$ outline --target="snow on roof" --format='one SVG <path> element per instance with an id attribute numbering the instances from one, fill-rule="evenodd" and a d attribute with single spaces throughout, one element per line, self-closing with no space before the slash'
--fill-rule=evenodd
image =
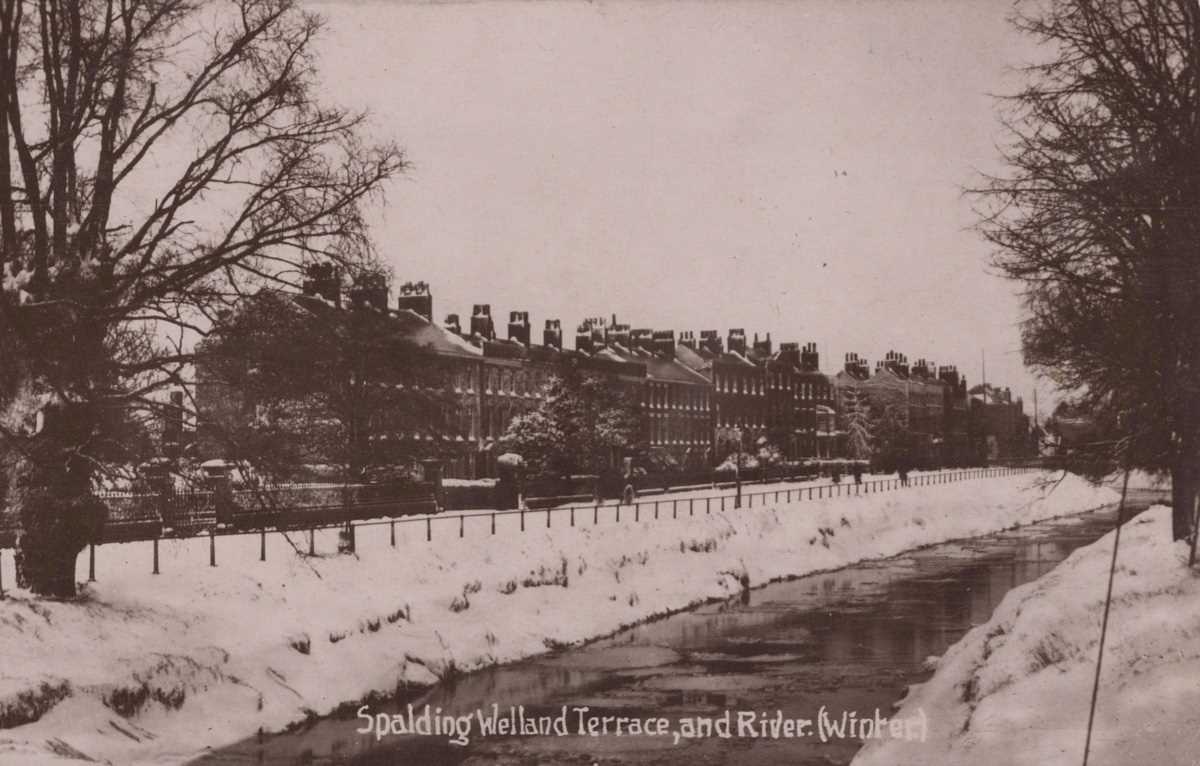
<path id="1" fill-rule="evenodd" d="M 411 340 L 421 345 L 430 347 L 437 352 L 463 356 L 480 357 L 484 354 L 481 349 L 460 336 L 434 323 L 410 309 L 400 309 L 392 315 L 404 324 Z"/>

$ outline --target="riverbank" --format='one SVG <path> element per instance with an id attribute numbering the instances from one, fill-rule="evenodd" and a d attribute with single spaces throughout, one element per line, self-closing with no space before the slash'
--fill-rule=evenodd
<path id="1" fill-rule="evenodd" d="M 535 513 L 521 533 L 516 516 L 500 517 L 493 537 L 483 517 L 457 537 L 426 542 L 420 525 L 403 525 L 392 549 L 387 525 L 360 530 L 356 555 L 306 556 L 307 538 L 270 535 L 266 561 L 261 563 L 258 536 L 223 539 L 218 568 L 208 567 L 208 542 L 199 539 L 161 545 L 162 575 L 148 575 L 149 543 L 104 547 L 99 578 L 76 603 L 40 602 L 18 592 L 0 603 L 0 763 L 83 756 L 118 763 L 179 762 L 203 749 L 331 711 L 344 701 L 527 656 L 613 632 L 623 626 L 786 576 L 830 569 L 940 541 L 966 537 L 1112 503 L 1115 493 L 1070 476 L 1057 484 L 1030 473 L 863 496 L 798 502 L 672 518 L 629 520 L 579 518 L 575 528 L 563 524 L 547 529 Z M 317 551 L 332 551 L 335 541 L 318 535 Z"/>
<path id="2" fill-rule="evenodd" d="M 922 709 L 930 722 L 927 742 L 882 741 L 869 743 L 854 761 L 855 766 L 931 766 L 970 763 L 982 766 L 1041 763 L 1081 764 L 1114 534 L 1110 533 L 1093 544 L 1080 549 L 1045 577 L 1009 592 L 988 623 L 976 627 L 941 658 L 933 678 L 912 690 L 899 710 L 900 717 Z M 1200 749 L 1200 732 L 1195 725 L 1200 698 L 1200 576 L 1187 568 L 1188 545 L 1170 542 L 1170 508 L 1156 505 L 1126 526 L 1122 533 L 1089 760 L 1094 766 L 1144 763 L 1193 764 Z"/>

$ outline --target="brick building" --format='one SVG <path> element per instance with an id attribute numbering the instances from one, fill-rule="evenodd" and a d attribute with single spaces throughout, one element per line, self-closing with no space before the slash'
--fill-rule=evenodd
<path id="1" fill-rule="evenodd" d="M 768 407 L 763 370 L 748 358 L 745 332 L 741 329 L 730 329 L 727 349 L 716 330 L 702 331 L 698 342 L 690 332 L 683 334 L 676 350 L 678 361 L 704 378 L 711 390 L 713 432 L 712 441 L 714 461 L 718 461 L 735 449 L 739 441 L 746 447 L 753 445 L 758 438 L 767 435 L 768 421 Z"/>
<path id="2" fill-rule="evenodd" d="M 441 457 L 446 477 L 469 478 L 495 475 L 498 443 L 514 418 L 540 406 L 545 388 L 557 366 L 568 360 L 626 389 L 641 404 L 650 446 L 670 464 L 697 469 L 718 464 L 739 442 L 749 450 L 765 436 L 789 461 L 844 457 L 847 443 L 837 414 L 858 407 L 893 408 L 917 436 L 924 459 L 945 464 L 963 463 L 968 456 L 1008 454 L 1021 442 L 1021 403 L 992 397 L 968 404 L 965 381 L 952 366 L 939 367 L 920 358 L 911 367 L 905 355 L 890 351 L 871 374 L 867 361 L 848 353 L 843 369 L 832 377 L 822 373 L 816 344 L 781 343 L 776 350 L 769 335 L 748 340 L 744 329 L 730 329 L 724 340 L 716 330 L 675 332 L 632 327 L 612 319 L 588 318 L 576 328 L 574 349 L 566 349 L 560 320 L 546 319 L 539 343 L 535 343 L 529 312 L 510 311 L 504 337 L 500 337 L 489 304 L 475 304 L 465 327 L 458 314 L 447 314 L 441 323 L 435 322 L 433 296 L 427 283 L 401 284 L 393 309 L 385 283 L 360 284 L 349 300 L 370 305 L 389 319 L 395 332 L 436 357 L 450 398 L 439 412 L 429 413 L 428 429 L 398 428 L 388 439 L 423 439 Z M 311 271 L 302 294 L 291 297 L 300 311 L 338 312 L 343 307 L 339 276 L 331 267 Z M 202 420 L 245 416 L 248 405 L 197 366 L 197 398 Z"/>
<path id="3" fill-rule="evenodd" d="M 651 449 L 657 451 L 663 462 L 682 468 L 705 468 L 711 464 L 713 453 L 713 429 L 711 389 L 707 378 L 682 363 L 676 358 L 677 348 L 674 331 L 656 331 L 648 329 L 631 329 L 629 325 L 615 323 L 615 317 L 601 346 L 592 345 L 594 357 L 643 367 L 645 371 L 641 400 L 647 423 L 646 431 Z"/>

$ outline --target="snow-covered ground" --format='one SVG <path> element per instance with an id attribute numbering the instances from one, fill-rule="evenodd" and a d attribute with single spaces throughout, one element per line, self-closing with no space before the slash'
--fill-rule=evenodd
<path id="1" fill-rule="evenodd" d="M 989 622 L 973 629 L 941 658 L 933 678 L 910 691 L 898 715 L 905 716 L 923 710 L 930 724 L 926 743 L 883 740 L 869 743 L 854 761 L 855 766 L 933 766 L 1035 764 L 1079 764 L 1082 759 L 1114 533 L 1076 552 L 1045 577 L 1009 592 Z M 1160 765 L 1189 766 L 1200 760 L 1200 576 L 1187 568 L 1188 545 L 1171 542 L 1170 508 L 1158 505 L 1136 518 L 1122 532 L 1089 761 L 1094 766 Z"/>
<path id="2" fill-rule="evenodd" d="M 1110 503 L 1116 495 L 1071 476 L 1048 489 L 1036 473 L 919 487 L 894 492 L 762 506 L 723 513 L 632 518 L 627 507 L 619 525 L 605 508 L 596 527 L 582 514 L 572 529 L 560 513 L 547 530 L 544 514 L 530 513 L 524 534 L 515 515 L 497 517 L 495 537 L 487 516 L 466 520 L 462 538 L 441 527 L 427 544 L 423 524 L 399 524 L 393 549 L 387 525 L 359 529 L 356 555 L 336 555 L 336 532 L 317 533 L 317 557 L 307 557 L 307 534 L 267 536 L 267 561 L 260 563 L 258 535 L 217 538 L 217 567 L 209 568 L 207 539 L 161 543 L 161 575 L 152 575 L 150 542 L 103 546 L 97 550 L 97 579 L 76 603 L 42 602 L 11 590 L 0 608 L 0 763 L 28 763 L 76 754 L 117 763 L 171 763 L 262 729 L 271 730 L 402 683 L 429 684 L 442 676 L 523 657 L 602 635 L 638 621 L 783 577 L 832 568 L 952 538 L 971 536 Z M 11 552 L 5 552 L 5 583 L 11 584 Z M 79 560 L 80 579 L 86 578 L 87 552 Z"/>

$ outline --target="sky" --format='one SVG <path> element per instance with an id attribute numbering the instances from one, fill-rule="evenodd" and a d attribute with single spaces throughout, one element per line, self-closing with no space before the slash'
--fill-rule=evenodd
<path id="1" fill-rule="evenodd" d="M 1017 286 L 995 275 L 964 189 L 998 166 L 998 145 L 1004 141 L 993 96 L 1016 86 L 1012 69 L 1033 57 L 1033 48 L 1005 22 L 1011 2 L 946 0 L 739 2 L 341 2 L 310 3 L 329 23 L 319 47 L 327 100 L 371 111 L 370 136 L 399 142 L 412 165 L 373 213 L 376 242 L 399 282 L 423 280 L 432 284 L 436 319 L 488 302 L 503 334 L 509 310 L 528 310 L 539 341 L 544 318 L 562 318 L 568 346 L 582 317 L 614 315 L 636 327 L 683 330 L 743 328 L 779 341 L 818 342 L 824 371 L 836 373 L 849 350 L 876 361 L 889 349 L 959 367 L 974 386 L 985 354 L 988 382 L 1009 386 L 1031 406 L 1034 377 L 1021 365 Z M 1042 384 L 1041 410 L 1048 410 L 1050 386 Z"/>

